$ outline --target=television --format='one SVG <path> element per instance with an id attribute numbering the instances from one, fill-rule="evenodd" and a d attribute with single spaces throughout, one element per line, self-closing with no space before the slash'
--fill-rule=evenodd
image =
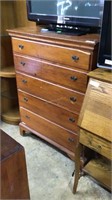
<path id="1" fill-rule="evenodd" d="M 43 25 L 47 25 L 50 31 L 51 30 L 53 29 L 57 31 L 73 32 L 77 34 L 78 35 L 85 32 L 98 32 L 101 27 L 101 25 L 103 13 L 104 0 L 26 0 L 27 2 L 27 10 L 28 20 L 34 21 L 38 24 Z"/>
<path id="2" fill-rule="evenodd" d="M 110 1 L 105 1 L 104 5 L 104 9 L 103 16 L 101 32 L 99 48 L 98 58 L 97 67 L 108 69 L 111 69 L 112 71 L 112 62 L 111 45 L 112 43 L 111 38 L 111 14 L 112 2 Z"/>

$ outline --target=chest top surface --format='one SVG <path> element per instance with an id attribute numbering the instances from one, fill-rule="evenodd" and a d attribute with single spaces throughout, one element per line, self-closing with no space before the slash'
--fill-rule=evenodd
<path id="1" fill-rule="evenodd" d="M 41 27 L 23 27 L 14 29 L 10 30 L 7 30 L 10 36 L 15 37 L 17 37 L 27 39 L 38 41 L 47 42 L 47 43 L 56 44 L 65 45 L 69 47 L 80 47 L 91 50 L 96 46 L 99 40 L 99 35 L 97 34 L 88 34 L 80 36 L 69 35 L 56 33 L 57 32 L 48 31 L 43 32 Z"/>

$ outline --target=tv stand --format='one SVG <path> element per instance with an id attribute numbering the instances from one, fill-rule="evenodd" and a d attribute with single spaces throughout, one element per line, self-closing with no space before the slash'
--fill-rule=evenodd
<path id="1" fill-rule="evenodd" d="M 94 28 L 84 27 L 77 27 L 65 25 L 56 25 L 50 24 L 44 28 L 43 27 L 41 31 L 43 32 L 46 31 L 44 32 L 48 31 L 57 32 L 55 33 L 62 34 L 70 35 L 79 36 L 84 35 L 88 33 L 98 33 L 98 30 L 96 28 L 92 29 Z"/>

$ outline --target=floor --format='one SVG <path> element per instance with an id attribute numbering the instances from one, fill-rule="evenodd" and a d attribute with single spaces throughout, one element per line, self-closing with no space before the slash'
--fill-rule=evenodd
<path id="1" fill-rule="evenodd" d="M 3 122 L 1 122 L 1 129 L 5 131 L 7 133 L 13 138 L 17 141 L 24 146 L 25 150 L 27 167 L 28 176 L 30 193 L 31 200 L 86 200 L 110 200 L 111 198 L 111 194 L 107 191 L 101 187 L 92 180 L 91 180 L 89 176 L 81 177 L 79 181 L 78 189 L 77 193 L 73 196 L 72 190 L 74 177 L 72 177 L 72 174 L 74 170 L 74 162 L 52 146 L 47 143 L 36 136 L 32 134 L 28 136 L 21 136 L 19 132 L 19 127 L 14 125 L 10 125 Z"/>

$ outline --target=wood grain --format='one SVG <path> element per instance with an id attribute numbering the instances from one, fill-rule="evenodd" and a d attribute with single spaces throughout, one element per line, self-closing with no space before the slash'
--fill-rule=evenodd
<path id="1" fill-rule="evenodd" d="M 111 151 L 112 147 L 112 143 L 107 140 L 105 140 L 102 138 L 92 133 L 86 131 L 82 129 L 80 129 L 80 143 L 86 146 L 96 152 L 102 155 L 111 160 L 112 160 L 112 153 Z"/>
<path id="2" fill-rule="evenodd" d="M 34 41 L 32 42 L 28 40 L 25 40 L 12 38 L 13 50 L 15 52 L 32 56 L 37 57 L 41 59 L 48 60 L 54 63 L 58 63 L 57 62 L 66 66 L 68 66 L 74 69 L 75 67 L 87 70 L 91 67 L 90 66 L 91 53 L 87 51 L 84 51 L 79 49 L 71 48 L 67 48 L 69 47 L 64 48 L 60 46 L 56 45 L 52 45 L 41 42 L 36 42 Z M 73 58 L 73 56 L 77 57 L 77 58 L 76 62 Z M 20 46 L 18 45 L 22 45 L 23 47 L 22 49 L 18 47 Z"/>
<path id="3" fill-rule="evenodd" d="M 49 32 L 43 33 L 42 30 L 43 27 L 38 26 L 36 27 L 24 27 L 11 30 L 8 30 L 9 34 L 12 38 L 13 49 L 14 59 L 16 74 L 17 85 L 19 97 L 19 102 L 21 113 L 21 117 L 20 130 L 22 135 L 26 132 L 30 131 L 54 145 L 65 152 L 69 155 L 74 159 L 74 149 L 76 145 L 77 141 L 77 135 L 78 129 L 77 125 L 78 115 L 80 111 L 84 96 L 88 80 L 87 75 L 88 71 L 92 69 L 96 68 L 96 57 L 98 48 L 98 44 L 99 36 L 96 34 L 92 34 L 80 36 L 73 36 L 63 35 L 48 31 Z M 25 113 L 28 113 L 28 119 L 26 118 Z M 71 137 L 68 135 L 71 134 Z"/>
<path id="4" fill-rule="evenodd" d="M 97 135 L 112 142 L 112 131 L 111 127 L 112 121 L 112 97 L 111 99 L 112 91 L 112 85 L 108 83 L 104 82 L 94 79 L 91 78 L 89 82 L 88 89 L 86 93 L 86 94 L 81 111 L 78 124 L 79 124 L 80 127 Z"/>
<path id="5" fill-rule="evenodd" d="M 40 98 L 44 99 L 51 102 L 55 105 L 61 106 L 63 108 L 76 113 L 79 113 L 83 101 L 84 95 L 83 93 L 80 93 L 76 91 L 68 89 L 68 88 L 61 87 L 57 85 L 44 81 L 43 80 L 39 79 L 26 75 L 20 73 L 16 73 L 17 82 L 18 88 L 19 88 L 24 91 L 26 91 L 26 92 L 39 97 Z M 70 98 L 73 98 L 77 100 L 73 100 Z"/>
<path id="6" fill-rule="evenodd" d="M 30 199 L 28 181 L 26 165 L 25 154 L 23 146 L 18 143 L 8 135 L 4 132 L 1 129 L 1 157 L 0 161 L 1 177 L 1 188 L 0 199 Z"/>
<path id="7" fill-rule="evenodd" d="M 78 130 L 77 123 L 78 119 L 78 115 L 72 112 L 70 112 L 60 107 L 54 105 L 50 103 L 45 100 L 39 99 L 39 98 L 29 94 L 20 90 L 18 90 L 19 100 L 20 107 L 23 107 L 47 119 L 64 127 L 65 128 L 74 132 L 77 132 Z M 73 120 L 73 121 L 70 120 L 74 119 Z"/>
<path id="8" fill-rule="evenodd" d="M 27 126 L 28 127 L 34 130 L 39 133 L 43 136 L 47 137 L 51 140 L 52 140 L 58 144 L 59 144 L 67 149 L 68 149 L 73 152 L 75 144 L 77 143 L 77 134 L 73 133 L 54 123 L 26 109 L 21 107 L 20 110 L 21 115 L 21 119 Z"/>
<path id="9" fill-rule="evenodd" d="M 111 189 L 111 180 L 112 174 L 111 163 L 110 163 L 107 161 L 103 159 L 94 159 L 92 160 L 85 166 L 84 171 L 88 173 L 96 180 L 102 184 L 102 186 L 103 186 L 109 189 L 110 191 Z"/>
<path id="10" fill-rule="evenodd" d="M 26 2 L 25 0 L 9 0 L 2 0 L 4 1 L 0 1 L 1 11 L 1 52 L 0 73 L 0 77 L 2 77 L 2 81 L 1 87 L 3 92 L 4 88 L 4 85 L 2 84 L 6 84 L 5 89 L 6 87 L 6 92 L 9 94 L 10 93 L 10 95 L 4 98 L 3 96 L 1 101 L 2 103 L 2 114 L 3 112 L 2 120 L 5 120 L 5 122 L 13 124 L 18 124 L 20 120 L 20 116 L 18 114 L 18 118 L 16 114 L 19 112 L 15 112 L 15 100 L 18 108 L 18 102 L 16 97 L 14 101 L 10 98 L 8 97 L 12 95 L 14 98 L 15 94 L 15 90 L 14 88 L 14 93 L 10 92 L 10 88 L 12 88 L 12 92 L 13 90 L 14 86 L 16 89 L 16 83 L 15 85 L 11 85 L 12 83 L 11 78 L 14 78 L 15 76 L 15 72 L 13 60 L 13 55 L 12 50 L 11 39 L 8 35 L 7 29 L 10 28 L 15 28 L 19 26 L 20 27 L 26 25 L 30 26 L 30 25 L 34 26 L 32 25 L 36 26 L 34 22 L 32 22 L 28 21 L 27 17 Z M 16 96 L 17 98 L 17 94 L 16 92 Z M 7 81 L 6 79 L 7 77 Z M 7 83 L 8 81 L 8 85 Z"/>
<path id="11" fill-rule="evenodd" d="M 38 78 L 43 79 L 47 81 L 55 83 L 65 87 L 79 91 L 84 92 L 86 91 L 87 83 L 87 73 L 80 70 L 74 70 L 69 67 L 69 65 L 66 67 L 59 64 L 55 64 L 50 62 L 39 59 L 33 57 L 23 56 L 20 54 L 14 54 L 14 60 L 16 71 L 19 71 L 23 73 L 31 75 Z"/>
<path id="12" fill-rule="evenodd" d="M 111 190 L 111 182 L 112 172 L 111 168 L 112 152 L 112 127 L 111 129 L 112 121 L 112 89 L 111 76 L 112 78 L 111 72 L 104 69 L 97 69 L 92 72 L 89 73 L 90 77 L 90 78 L 85 96 L 79 117 L 78 124 L 80 128 L 79 143 L 76 149 L 78 153 L 80 150 L 80 146 L 83 145 L 89 149 L 92 149 L 94 152 L 94 158 L 92 159 L 84 166 L 83 171 L 90 175 L 91 176 L 96 180 L 104 187 L 110 190 Z M 81 156 L 77 154 L 76 161 L 77 171 L 75 171 L 75 177 L 76 177 L 74 181 L 73 192 L 76 193 L 77 186 L 78 184 L 79 170 L 80 166 L 79 165 L 79 156 Z"/>
<path id="13" fill-rule="evenodd" d="M 112 83 L 112 70 L 108 69 L 97 68 L 97 69 L 88 73 L 88 76 L 95 79 L 102 81 L 109 82 L 107 83 Z"/>

